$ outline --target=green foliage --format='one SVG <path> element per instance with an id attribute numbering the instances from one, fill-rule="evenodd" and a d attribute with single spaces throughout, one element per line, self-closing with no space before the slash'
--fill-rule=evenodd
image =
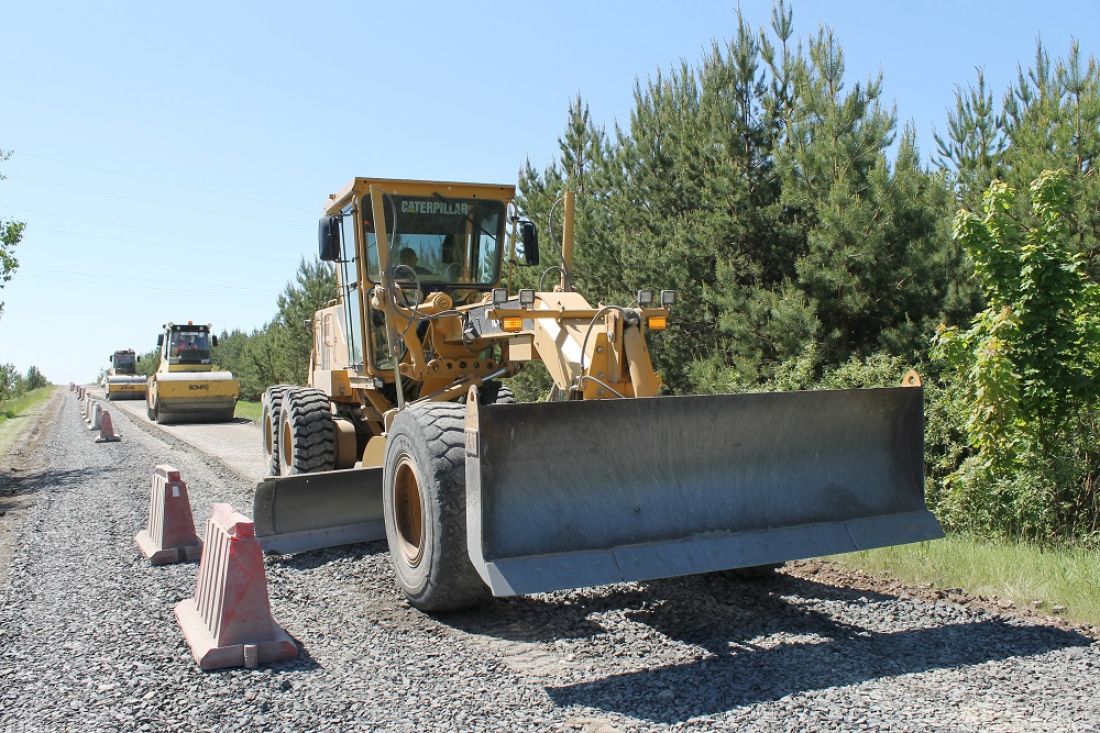
<path id="1" fill-rule="evenodd" d="M 229 369 L 241 382 L 241 398 L 256 401 L 268 386 L 279 383 L 304 384 L 307 376 L 312 340 L 311 322 L 314 314 L 337 295 L 336 276 L 328 265 L 318 260 L 311 262 L 301 260 L 294 282 L 289 283 L 277 300 L 278 310 L 276 317 L 261 328 L 247 334 L 239 329 L 219 334 L 219 345 L 214 349 L 213 360 L 222 368 Z"/>
<path id="2" fill-rule="evenodd" d="M 973 451 L 947 479 L 944 502 L 948 520 L 970 529 L 1045 540 L 1100 533 L 1100 498 L 1095 487 L 1100 465 L 1100 447 L 1097 442 L 1100 417 L 1100 287 L 1088 275 L 1085 256 L 1073 244 L 1070 223 L 1072 211 L 1070 176 L 1064 171 L 1044 171 L 1030 186 L 1029 206 L 1021 206 L 1013 187 L 995 181 L 983 197 L 981 215 L 961 210 L 955 220 L 955 235 L 970 257 L 987 306 L 965 331 L 952 327 L 940 328 L 932 354 L 950 369 L 946 377 L 961 394 L 966 437 Z"/>
<path id="3" fill-rule="evenodd" d="M 996 179 L 1017 190 L 1023 190 L 1045 170 L 1060 169 L 1066 171 L 1069 207 L 1064 224 L 1070 228 L 1064 244 L 1072 245 L 1084 258 L 1086 268 L 1093 280 L 1100 280 L 1100 181 L 1094 172 L 1100 161 L 1100 65 L 1094 56 L 1083 60 L 1078 42 L 1073 42 L 1066 57 L 1052 61 L 1046 48 L 1039 41 L 1031 68 L 1018 67 L 1016 82 L 1005 91 L 1000 106 L 996 105 L 980 71 L 975 85 L 958 90 L 956 108 L 949 118 L 947 134 L 937 137 L 938 163 L 952 178 L 960 204 L 971 211 L 980 209 L 982 195 Z M 1017 201 L 1011 213 L 1018 218 L 1023 217 L 1026 200 Z"/>
<path id="4" fill-rule="evenodd" d="M 31 365 L 28 369 L 24 377 L 24 388 L 29 391 L 48 386 L 49 382 L 36 366 Z"/>
<path id="5" fill-rule="evenodd" d="M 9 399 L 21 393 L 22 391 L 22 378 L 15 366 L 8 363 L 0 364 L 0 399 Z"/>
<path id="6" fill-rule="evenodd" d="M 843 51 L 827 29 L 794 47 L 790 13 L 781 2 L 774 8 L 771 34 L 755 32 L 739 17 L 733 38 L 718 44 L 694 67 L 686 63 L 637 87 L 629 125 L 609 133 L 592 123 L 580 97 L 571 103 L 558 161 L 539 173 L 529 164 L 520 172 L 521 208 L 553 234 L 560 232 L 560 195 L 570 189 L 577 195 L 573 283 L 593 301 L 630 304 L 639 288 L 675 288 L 680 294 L 670 329 L 650 339 L 654 360 L 672 391 L 705 391 L 765 383 L 787 361 L 811 358 L 810 372 L 885 350 L 915 361 L 924 350 L 928 332 L 943 318 L 973 312 L 959 270 L 962 256 L 950 243 L 946 227 L 949 201 L 943 177 L 922 171 L 912 131 L 905 130 L 893 161 L 886 157 L 894 137 L 895 114 L 881 103 L 881 77 L 845 88 Z"/>
<path id="7" fill-rule="evenodd" d="M 0 288 L 9 281 L 17 269 L 19 264 L 14 254 L 15 247 L 21 241 L 25 228 L 25 223 L 12 220 L 8 221 L 0 220 Z M 6 161 L 12 153 L 0 150 L 0 162 Z M 0 301 L 0 315 L 2 315 L 4 303 Z M 0 180 L 5 178 L 1 173 Z"/>
<path id="8" fill-rule="evenodd" d="M 135 369 L 136 374 L 148 377 L 155 373 L 159 366 L 160 358 L 160 351 L 156 348 L 154 348 L 143 354 L 139 354 Z"/>
<path id="9" fill-rule="evenodd" d="M 0 400 L 4 400 L 19 397 L 28 392 L 48 386 L 48 381 L 36 366 L 29 367 L 25 375 L 20 374 L 13 364 L 0 364 Z"/>

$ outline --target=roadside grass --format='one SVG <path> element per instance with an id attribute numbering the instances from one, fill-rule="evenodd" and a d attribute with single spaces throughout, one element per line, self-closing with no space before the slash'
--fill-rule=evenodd
<path id="1" fill-rule="evenodd" d="M 23 414 L 39 403 L 47 399 L 56 388 L 53 384 L 30 391 L 14 398 L 0 401 L 0 423 Z"/>
<path id="2" fill-rule="evenodd" d="M 245 419 L 252 421 L 259 421 L 262 414 L 262 404 L 258 401 L 250 401 L 238 400 L 235 410 L 234 417 Z"/>
<path id="3" fill-rule="evenodd" d="M 1055 607 L 1060 607 L 1058 615 L 1069 620 L 1100 625 L 1100 550 L 1077 547 L 1045 548 L 1022 543 L 979 540 L 963 535 L 953 535 L 945 539 L 833 556 L 831 560 L 875 574 L 887 574 L 909 584 L 930 583 L 937 588 L 961 588 L 969 594 L 1011 600 L 1019 607 L 1030 607 L 1053 616 Z"/>

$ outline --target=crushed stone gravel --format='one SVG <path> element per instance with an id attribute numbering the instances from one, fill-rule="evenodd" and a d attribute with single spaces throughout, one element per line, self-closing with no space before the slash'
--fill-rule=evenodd
<path id="1" fill-rule="evenodd" d="M 1004 613 L 994 606 L 898 586 L 875 588 L 869 578 L 838 574 L 821 563 L 795 563 L 761 583 L 718 574 L 498 600 L 477 611 L 433 617 L 407 606 L 392 579 L 384 544 L 375 543 L 265 559 L 273 616 L 301 645 L 297 661 L 255 669 L 200 673 L 172 616 L 172 606 L 195 592 L 196 564 L 149 567 L 132 539 L 144 525 L 153 466 L 167 462 L 183 472 L 199 529 L 217 500 L 250 513 L 252 486 L 232 470 L 180 443 L 137 428 L 124 413 L 115 415 L 122 442 L 99 444 L 79 420 L 75 398 L 67 397 L 38 447 L 38 469 L 4 479 L 34 501 L 26 511 L 6 586 L 0 589 L 0 731 L 579 731 L 590 733 L 739 730 L 1100 731 L 1100 644 L 1086 632 Z"/>

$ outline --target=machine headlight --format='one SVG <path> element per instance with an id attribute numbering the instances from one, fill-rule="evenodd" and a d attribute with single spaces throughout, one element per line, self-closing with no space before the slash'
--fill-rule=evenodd
<path id="1" fill-rule="evenodd" d="M 654 301 L 654 290 L 642 289 L 637 291 L 637 301 L 640 306 L 645 307 L 651 305 Z"/>

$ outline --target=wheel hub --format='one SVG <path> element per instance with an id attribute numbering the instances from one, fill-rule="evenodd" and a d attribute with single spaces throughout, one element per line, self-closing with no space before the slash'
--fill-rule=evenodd
<path id="1" fill-rule="evenodd" d="M 400 550 L 405 559 L 412 568 L 418 566 L 423 556 L 424 536 L 423 510 L 417 473 L 409 456 L 403 455 L 396 466 L 393 492 L 394 522 L 397 531 Z"/>

